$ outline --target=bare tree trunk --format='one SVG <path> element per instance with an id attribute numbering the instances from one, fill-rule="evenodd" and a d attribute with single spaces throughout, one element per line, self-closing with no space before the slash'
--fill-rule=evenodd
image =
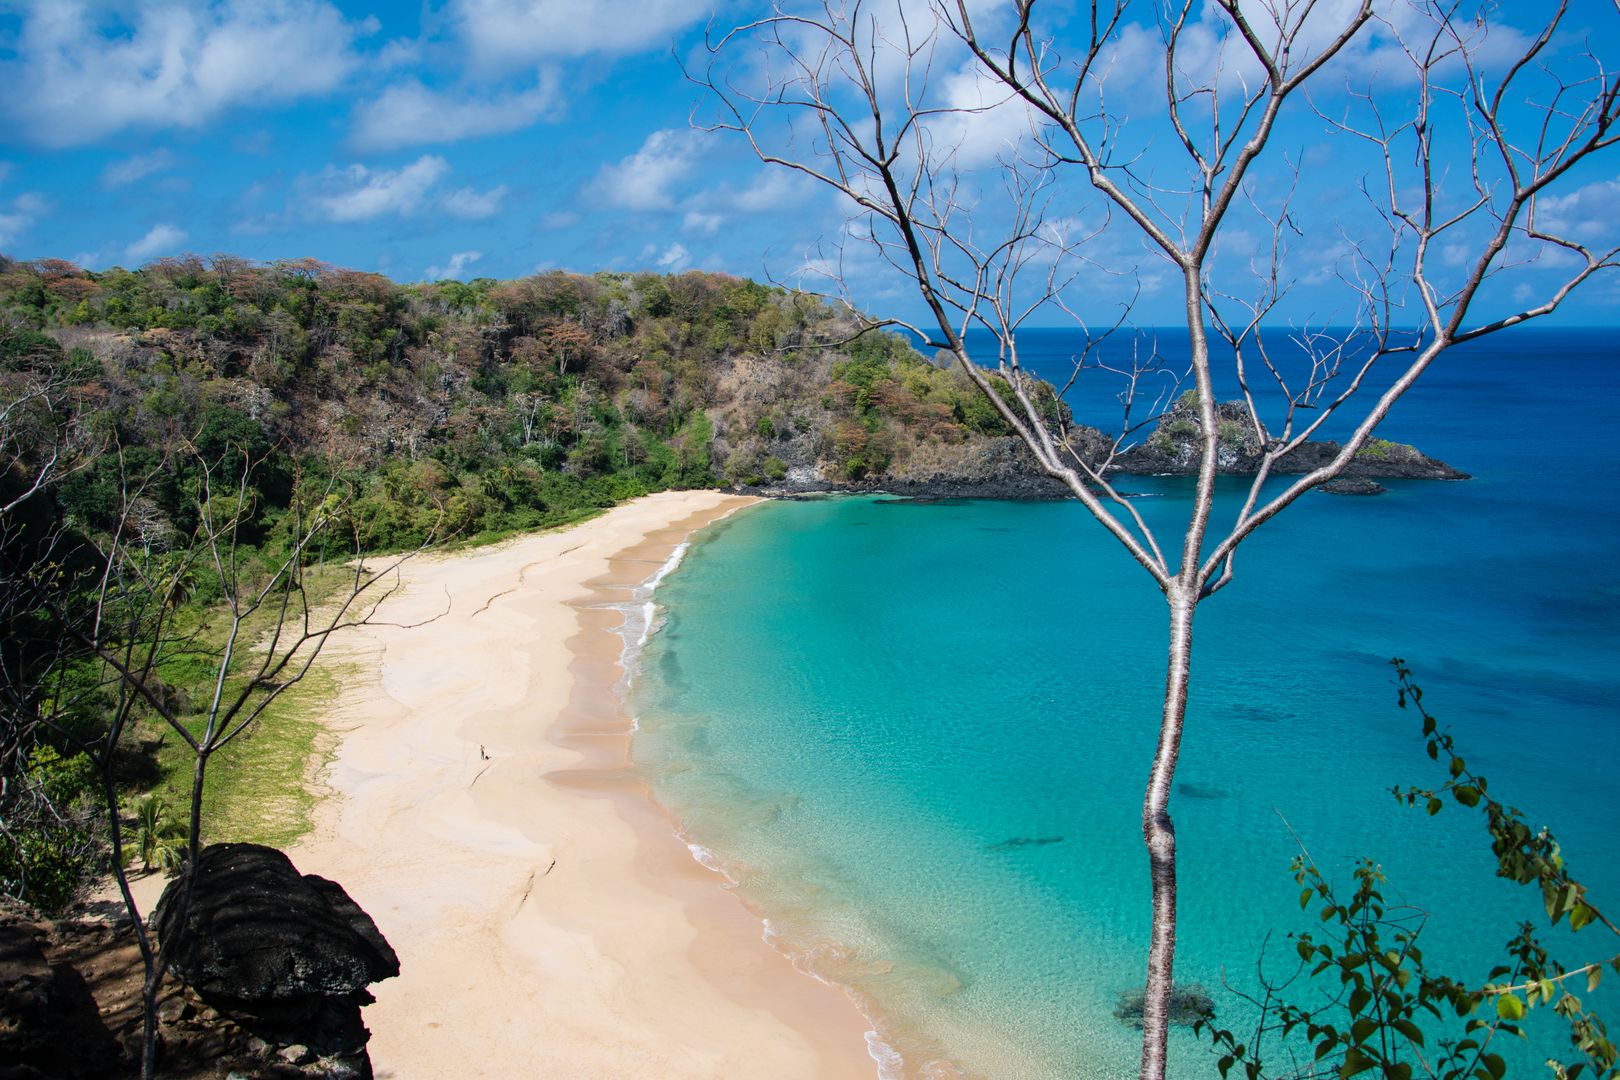
<path id="1" fill-rule="evenodd" d="M 200 835 L 202 819 L 202 807 L 206 769 L 211 752 L 209 748 L 205 747 L 196 754 L 190 804 L 190 817 L 187 842 L 187 865 L 194 865 L 200 853 Z"/>
<path id="2" fill-rule="evenodd" d="M 156 988 L 161 978 L 156 952 L 144 925 L 123 865 L 122 823 L 119 814 L 119 803 L 109 762 L 103 765 L 101 772 L 104 802 L 109 828 L 111 870 L 122 898 L 141 957 L 144 971 L 142 988 L 143 1016 L 140 1074 L 142 1080 L 152 1080 L 156 1075 L 157 1020 L 155 1006 Z"/>
<path id="3" fill-rule="evenodd" d="M 1170 614 L 1165 690 L 1159 739 L 1145 793 L 1142 814 L 1143 835 L 1149 857 L 1152 900 L 1152 922 L 1143 1010 L 1143 1035 L 1139 1075 L 1145 1080 L 1164 1080 L 1167 1058 L 1167 1041 L 1176 939 L 1177 869 L 1175 831 L 1168 805 L 1179 754 L 1188 692 L 1193 622 L 1198 595 L 1178 584 L 1166 592 Z"/>

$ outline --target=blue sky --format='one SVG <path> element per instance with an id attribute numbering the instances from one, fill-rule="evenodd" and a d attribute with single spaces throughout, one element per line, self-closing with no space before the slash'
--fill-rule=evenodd
<path id="1" fill-rule="evenodd" d="M 260 260 L 308 256 L 405 280 L 521 275 L 544 269 L 708 269 L 789 281 L 844 233 L 846 206 L 827 190 L 758 166 L 740 140 L 696 132 L 689 121 L 704 96 L 683 77 L 674 55 L 695 57 L 710 19 L 727 25 L 748 14 L 741 5 L 701 0 L 452 0 L 418 4 L 307 0 L 79 4 L 58 0 L 0 2 L 0 231 L 0 251 L 16 258 L 62 257 L 92 268 L 136 265 L 181 252 L 228 252 Z M 1620 160 L 1581 173 L 1564 203 L 1606 240 L 1620 209 Z M 1322 124 L 1301 117 L 1290 137 L 1311 169 L 1298 201 L 1330 207 L 1346 198 L 1345 176 L 1321 150 Z M 852 258 L 848 267 L 857 301 L 880 311 L 916 312 L 911 294 L 871 259 Z M 1175 289 L 1137 246 L 1123 257 L 1146 283 L 1140 321 L 1175 317 Z M 1617 289 L 1608 281 L 1583 293 L 1563 321 L 1610 322 Z M 1502 22 L 1531 17 L 1541 4 L 1520 0 L 1503 5 Z M 1323 305 L 1303 283 L 1297 311 L 1317 314 Z M 1538 286 L 1556 270 L 1532 267 L 1522 277 Z M 1005 142 L 981 124 L 962 138 Z M 1598 20 L 1606 6 L 1588 3 L 1578 16 Z M 1124 285 L 1104 282 L 1095 292 L 1123 295 Z"/>

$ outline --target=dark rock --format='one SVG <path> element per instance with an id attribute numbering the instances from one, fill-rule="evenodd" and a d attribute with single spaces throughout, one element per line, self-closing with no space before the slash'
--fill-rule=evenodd
<path id="1" fill-rule="evenodd" d="M 276 1055 L 283 1061 L 290 1064 L 299 1065 L 304 1064 L 314 1059 L 314 1054 L 308 1047 L 300 1044 L 294 1044 L 281 1048 Z"/>
<path id="2" fill-rule="evenodd" d="M 173 972 L 210 1005 L 273 1045 L 303 1045 L 313 1053 L 348 1060 L 369 1077 L 364 1047 L 369 1035 L 360 1019 L 360 1006 L 372 1000 L 365 986 L 400 973 L 398 958 L 371 920 L 337 884 L 319 877 L 300 875 L 282 852 L 256 844 L 216 844 L 204 849 L 190 871 L 170 884 L 154 911 L 161 948 Z M 190 897 L 184 895 L 189 877 Z"/>
<path id="3" fill-rule="evenodd" d="M 1380 494 L 1388 490 L 1376 481 L 1363 477 L 1340 477 L 1323 485 L 1318 489 L 1327 494 L 1364 496 Z"/>
<path id="4" fill-rule="evenodd" d="M 163 1023 L 172 1025 L 191 1018 L 196 1014 L 196 1008 L 182 997 L 176 996 L 163 1002 L 158 1008 L 158 1017 Z"/>
<path id="5" fill-rule="evenodd" d="M 1169 1005 L 1169 1023 L 1173 1025 L 1189 1026 L 1200 1020 L 1214 1018 L 1214 999 L 1202 986 L 1195 984 L 1181 985 L 1172 989 Z M 1143 1023 L 1145 992 L 1141 987 L 1120 993 L 1114 1014 L 1117 1019 L 1131 1027 L 1140 1028 Z"/>

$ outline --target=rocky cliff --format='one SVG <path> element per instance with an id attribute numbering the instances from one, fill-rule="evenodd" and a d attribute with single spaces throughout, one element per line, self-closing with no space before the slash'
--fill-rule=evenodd
<path id="1" fill-rule="evenodd" d="M 774 496 L 833 491 L 883 491 L 918 497 L 969 497 L 1031 499 L 1067 497 L 1067 487 L 1045 474 L 1019 439 L 1011 436 L 981 436 L 954 442 L 919 445 L 882 472 L 853 480 L 839 475 L 811 455 L 793 455 L 781 480 L 746 489 Z M 1120 476 L 1196 475 L 1202 450 L 1202 423 L 1195 398 L 1187 396 L 1166 412 L 1148 437 L 1119 455 L 1109 471 Z M 1406 444 L 1373 438 L 1355 456 L 1339 477 L 1321 489 L 1337 494 L 1375 494 L 1384 490 L 1378 480 L 1464 480 L 1469 475 Z M 1240 401 L 1217 405 L 1218 473 L 1225 475 L 1255 475 L 1264 450 Z M 1341 451 L 1341 444 L 1330 439 L 1304 442 L 1271 466 L 1273 475 L 1300 475 L 1329 464 Z M 1110 440 L 1097 429 L 1076 425 L 1069 430 L 1068 441 L 1081 458 L 1096 463 L 1106 454 Z"/>

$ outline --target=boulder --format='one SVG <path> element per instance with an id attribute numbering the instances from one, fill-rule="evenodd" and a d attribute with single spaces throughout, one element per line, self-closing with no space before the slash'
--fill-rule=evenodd
<path id="1" fill-rule="evenodd" d="M 195 864 L 168 886 L 153 914 L 160 946 L 171 971 L 203 1000 L 253 1033 L 278 1046 L 300 1045 L 323 1057 L 364 1059 L 368 1034 L 360 1018 L 360 1008 L 372 1000 L 367 985 L 399 974 L 399 960 L 370 917 L 334 882 L 312 875 L 301 875 L 282 851 L 256 844 L 214 844 L 202 850 Z M 369 1061 L 356 1075 L 370 1076 Z"/>

